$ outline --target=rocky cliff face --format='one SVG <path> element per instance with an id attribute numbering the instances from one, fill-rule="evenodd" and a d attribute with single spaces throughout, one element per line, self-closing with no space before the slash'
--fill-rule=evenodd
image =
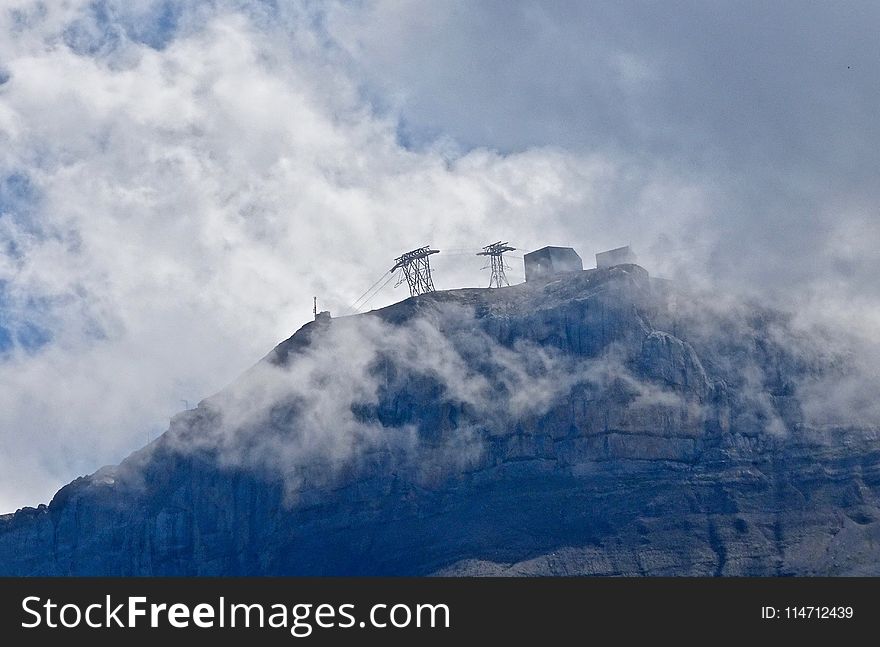
<path id="1" fill-rule="evenodd" d="M 329 574 L 698 575 L 880 574 L 880 444 L 876 427 L 815 426 L 804 416 L 804 385 L 814 385 L 846 368 L 815 338 L 796 333 L 782 315 L 753 307 L 718 307 L 685 297 L 634 265 L 568 274 L 548 284 L 441 292 L 413 298 L 366 315 L 308 324 L 227 389 L 174 419 L 166 435 L 117 466 L 77 480 L 59 491 L 50 504 L 0 517 L 0 573 L 7 575 L 236 575 Z"/>

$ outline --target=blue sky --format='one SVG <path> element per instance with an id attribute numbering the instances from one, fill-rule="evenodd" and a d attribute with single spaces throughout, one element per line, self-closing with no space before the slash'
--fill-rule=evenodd
<path id="1" fill-rule="evenodd" d="M 651 273 L 777 301 L 811 322 L 832 319 L 852 332 L 875 337 L 880 321 L 879 193 L 880 7 L 872 2 L 415 2 L 79 1 L 6 0 L 0 7 L 0 510 L 45 501 L 63 482 L 121 458 L 163 430 L 174 411 L 219 389 L 310 318 L 312 296 L 339 313 L 380 276 L 401 251 L 429 243 L 445 249 L 471 249 L 502 238 L 526 250 L 546 244 L 573 244 L 587 260 L 597 251 L 631 242 Z M 440 254 L 435 263 L 438 288 L 481 285 L 487 281 L 478 258 Z M 388 288 L 371 305 L 383 305 L 404 296 Z"/>

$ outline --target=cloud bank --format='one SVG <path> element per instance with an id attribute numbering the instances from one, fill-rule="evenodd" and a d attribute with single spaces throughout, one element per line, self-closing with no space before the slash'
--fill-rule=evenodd
<path id="1" fill-rule="evenodd" d="M 877 154 L 875 6 L 852 3 L 849 11 L 784 3 L 729 6 L 675 3 L 660 9 L 623 3 L 345 3 L 141 0 L 50 3 L 12 0 L 0 9 L 0 507 L 4 511 L 45 499 L 70 478 L 118 459 L 167 427 L 167 416 L 219 389 L 309 318 L 313 294 L 334 313 L 350 304 L 407 249 L 429 243 L 451 251 L 435 256 L 437 288 L 482 285 L 489 279 L 469 250 L 502 238 L 526 250 L 546 244 L 572 244 L 585 258 L 602 249 L 631 242 L 652 273 L 766 293 L 800 307 L 805 319 L 830 318 L 869 338 L 880 328 L 877 283 Z M 386 289 L 371 305 L 383 305 L 403 296 Z"/>

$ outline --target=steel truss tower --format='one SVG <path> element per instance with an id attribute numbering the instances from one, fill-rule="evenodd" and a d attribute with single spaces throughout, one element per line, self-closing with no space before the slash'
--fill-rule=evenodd
<path id="1" fill-rule="evenodd" d="M 433 282 L 429 260 L 430 255 L 439 253 L 439 250 L 432 250 L 429 245 L 407 252 L 395 259 L 395 264 L 389 272 L 394 272 L 398 269 L 402 269 L 402 275 L 398 280 L 394 287 L 401 285 L 405 280 L 409 287 L 411 296 L 427 293 L 435 290 Z"/>
<path id="2" fill-rule="evenodd" d="M 476 255 L 489 256 L 490 262 L 491 274 L 489 287 L 499 288 L 503 286 L 510 286 L 505 274 L 505 270 L 510 268 L 504 263 L 503 254 L 506 252 L 515 250 L 515 248 L 508 245 L 508 243 L 499 241 L 483 248 L 483 250 Z"/>

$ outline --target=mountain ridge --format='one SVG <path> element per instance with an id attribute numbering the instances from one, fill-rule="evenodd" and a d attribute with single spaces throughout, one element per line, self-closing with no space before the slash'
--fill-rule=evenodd
<path id="1" fill-rule="evenodd" d="M 839 363 L 818 340 L 794 330 L 783 314 L 754 307 L 725 308 L 690 297 L 636 265 L 623 265 L 499 289 L 472 288 L 421 295 L 363 315 L 309 322 L 224 390 L 173 418 L 167 434 L 114 467 L 104 468 L 61 489 L 48 506 L 26 508 L 0 519 L 0 572 L 13 575 L 430 575 L 702 575 L 877 574 L 880 570 L 880 444 L 875 426 L 814 426 L 805 413 L 805 386 L 833 378 Z"/>

